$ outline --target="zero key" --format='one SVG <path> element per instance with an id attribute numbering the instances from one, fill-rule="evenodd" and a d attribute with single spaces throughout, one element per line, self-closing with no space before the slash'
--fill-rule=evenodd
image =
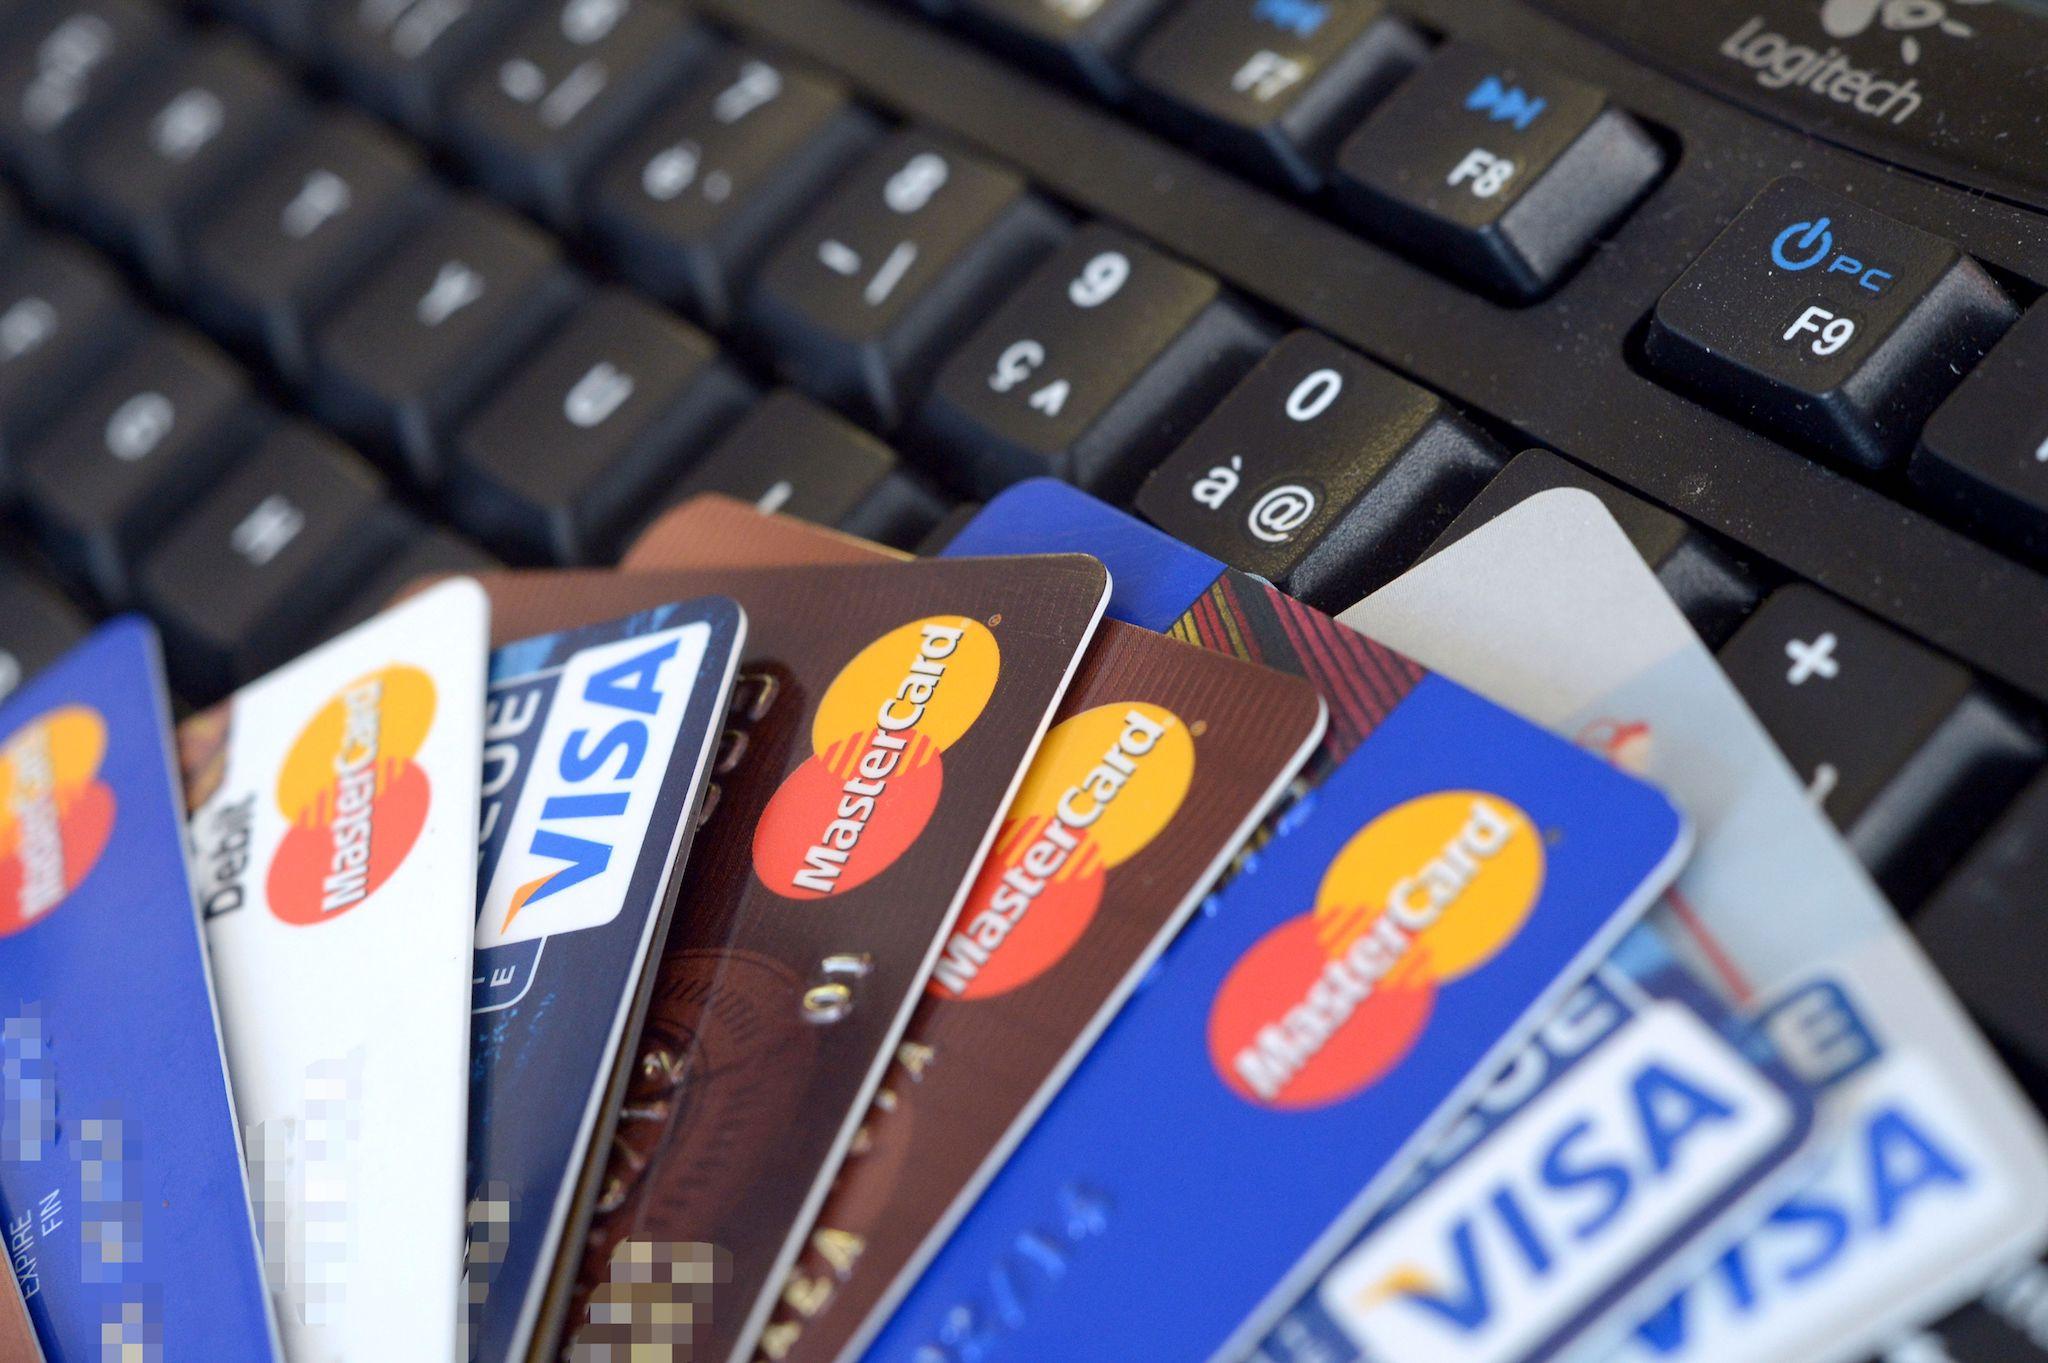
<path id="1" fill-rule="evenodd" d="M 1733 636 L 1718 656 L 1723 668 L 1808 787 L 1812 798 L 1845 835 L 1855 852 L 1898 906 L 1910 909 L 1938 873 L 2000 809 L 2041 757 L 2039 745 L 2006 710 L 1977 687 L 1967 670 L 1816 588 L 1799 583 L 1776 591 Z"/>
<path id="2" fill-rule="evenodd" d="M 1875 472 L 1906 456 L 1926 418 L 2017 317 L 2015 307 L 1985 271 L 1950 242 L 1865 208 L 1806 181 L 1786 177 L 1771 184 L 1751 202 L 1658 301 L 1645 340 L 1646 356 L 1658 371 L 1773 432 Z"/>
<path id="3" fill-rule="evenodd" d="M 1407 565 L 1501 466 L 1494 446 L 1438 397 L 1321 335 L 1303 330 L 1290 335 L 1269 353 L 1148 479 L 1136 498 L 1136 508 L 1161 529 L 1321 609 L 1342 610 Z"/>

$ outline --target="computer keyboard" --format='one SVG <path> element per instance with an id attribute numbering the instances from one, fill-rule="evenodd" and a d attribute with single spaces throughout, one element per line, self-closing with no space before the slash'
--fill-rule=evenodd
<path id="1" fill-rule="evenodd" d="M 0 693 L 47 663 L 99 615 L 139 607 L 162 625 L 179 694 L 197 706 L 354 620 L 414 575 L 507 563 L 607 563 L 665 505 L 713 489 L 910 548 L 935 542 L 955 505 L 1040 473 L 1072 480 L 1315 605 L 1337 610 L 1521 496 L 1551 486 L 1587 486 L 1605 499 L 1882 884 L 1947 938 L 2023 944 L 1953 962 L 1950 976 L 2006 1044 L 2048 1073 L 2048 1040 L 2013 1003 L 2011 971 L 2048 951 L 2048 902 L 2022 868 L 2048 838 L 2040 772 L 2048 675 L 2048 14 L 2019 3 L 1849 7 L 1785 0 L 1757 6 L 1467 0 L 701 0 L 9 0 L 0 19 L 0 383 Z"/>

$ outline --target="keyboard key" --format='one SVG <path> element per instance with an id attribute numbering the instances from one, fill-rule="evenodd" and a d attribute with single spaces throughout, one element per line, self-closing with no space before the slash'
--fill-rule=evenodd
<path id="1" fill-rule="evenodd" d="M 159 8 L 134 0 L 73 0 L 36 11 L 35 19 L 0 49 L 0 158 L 44 200 L 62 203 L 72 192 L 80 137 L 124 88 L 124 83 L 145 58 L 160 55 L 171 40 L 170 28 Z"/>
<path id="2" fill-rule="evenodd" d="M 1822 807 L 1899 908 L 1910 909 L 1940 873 L 2011 797 L 2040 756 L 2039 746 L 2006 711 L 1978 688 L 1966 670 L 1816 588 L 1797 583 L 1772 594 L 1719 654 L 1723 667 Z"/>
<path id="3" fill-rule="evenodd" d="M 407 144 L 358 115 L 338 111 L 326 113 L 273 152 L 198 228 L 194 246 L 193 307 L 209 326 L 237 342 L 261 344 L 287 380 L 303 383 L 309 368 L 309 331 L 313 323 L 426 206 L 426 179 L 419 157 Z"/>
<path id="4" fill-rule="evenodd" d="M 1756 602 L 1756 586 L 1724 547 L 1677 515 L 1651 503 L 1549 451 L 1534 449 L 1517 454 L 1428 549 L 1432 554 L 1452 544 L 1533 495 L 1560 487 L 1589 491 L 1601 500 L 1700 636 L 1714 647 L 1724 642 Z"/>
<path id="5" fill-rule="evenodd" d="M 1477 43 L 1452 42 L 1387 98 L 1343 144 L 1337 156 L 1337 193 L 1358 223 L 1481 289 L 1514 301 L 1530 301 L 1551 290 L 1657 179 L 1664 161 L 1659 147 L 1632 118 L 1611 106 L 1603 92 L 1581 82 L 1509 61 Z"/>
<path id="6" fill-rule="evenodd" d="M 77 379 L 130 335 L 136 314 L 120 281 L 101 259 L 69 239 L 34 235 L 23 245 L 13 248 L 0 272 L 0 475 L 6 474 L 28 436 L 71 392 Z"/>
<path id="7" fill-rule="evenodd" d="M 90 629 L 89 620 L 52 585 L 11 559 L 0 559 L 0 702 L 4 702 L 11 693 L 78 643 Z"/>
<path id="8" fill-rule="evenodd" d="M 753 394 L 742 377 L 719 359 L 714 342 L 690 325 L 623 291 L 606 289 L 586 302 L 555 337 L 508 379 L 462 434 L 448 495 L 457 523 L 511 557 L 571 564 L 611 560 L 628 521 L 738 416 Z"/>
<path id="9" fill-rule="evenodd" d="M 912 131 L 893 135 L 868 155 L 832 195 L 769 259 L 749 300 L 749 320 L 787 379 L 828 402 L 855 410 L 885 430 L 899 424 L 943 348 L 1058 239 L 1058 218 L 1028 192 L 1019 175 L 962 152 L 928 134 Z"/>
<path id="10" fill-rule="evenodd" d="M 81 157 L 81 209 L 87 226 L 104 239 L 131 253 L 160 285 L 176 289 L 183 279 L 185 237 L 197 212 L 209 207 L 227 181 L 295 123 L 302 111 L 285 76 L 244 39 L 219 34 L 203 40 L 149 73 L 86 140 Z"/>
<path id="11" fill-rule="evenodd" d="M 1238 305 L 1224 297 L 1218 281 L 1113 228 L 1090 224 L 1041 267 L 945 364 L 920 415 L 921 433 L 948 481 L 983 497 L 1023 478 L 1050 474 L 1075 482 L 1107 498 L 1121 498 L 1253 363 L 1264 348 L 1266 336 Z"/>
<path id="12" fill-rule="evenodd" d="M 1425 57 L 1428 45 L 1413 27 L 1390 13 L 1383 0 L 1188 0 L 1141 44 L 1133 68 L 1145 99 L 1158 118 L 1207 151 L 1220 151 L 1263 175 L 1305 192 L 1321 187 L 1335 142 L 1365 111 Z"/>
<path id="13" fill-rule="evenodd" d="M 1908 470 L 1913 483 L 1927 496 L 1955 510 L 2002 541 L 2037 556 L 2048 556 L 2048 305 L 2036 303 L 1962 382 L 1929 421 Z"/>
<path id="14" fill-rule="evenodd" d="M 959 21 L 1026 60 L 1077 79 L 1106 97 L 1117 98 L 1127 92 L 1130 80 L 1123 67 L 1128 50 L 1164 9 L 1168 0 L 958 0 L 956 10 Z"/>
<path id="15" fill-rule="evenodd" d="M 434 527 L 415 530 L 399 551 L 388 557 L 356 592 L 352 602 L 331 621 L 322 635 L 330 638 L 378 614 L 411 585 L 422 580 L 454 575 L 475 575 L 502 570 L 506 565 L 476 546 L 443 529 Z"/>
<path id="16" fill-rule="evenodd" d="M 232 24 L 253 31 L 271 45 L 295 54 L 305 52 L 310 46 L 315 10 L 331 0 L 204 0 L 206 7 Z"/>
<path id="17" fill-rule="evenodd" d="M 2048 978 L 2048 775 L 2034 780 L 1940 887 L 1914 921 L 1914 931 L 1936 967 L 1976 1017 L 2005 1045 L 2020 1053 L 2038 1069 L 2048 1073 L 2048 1011 L 2041 1007 L 2042 981 Z"/>
<path id="18" fill-rule="evenodd" d="M 312 428 L 292 424 L 278 427 L 145 558 L 139 578 L 141 600 L 165 632 L 173 680 L 191 698 L 204 702 L 294 656 L 316 637 L 324 618 L 400 547 L 404 519 L 383 499 L 384 481 L 362 461 Z"/>
<path id="19" fill-rule="evenodd" d="M 59 421 L 23 456 L 22 490 L 45 546 L 58 564 L 85 581 L 104 604 L 119 608 L 130 599 L 130 570 L 141 547 L 175 519 L 220 473 L 252 432 L 249 383 L 235 365 L 205 341 L 182 331 L 160 328 L 150 333 L 68 406 Z"/>
<path id="20" fill-rule="evenodd" d="M 373 448 L 393 454 L 412 479 L 431 485 L 441 478 L 446 434 L 484 392 L 572 303 L 579 289 L 553 241 L 525 222 L 484 201 L 463 196 L 446 205 L 412 233 L 315 333 L 312 401 L 328 421 Z"/>
<path id="21" fill-rule="evenodd" d="M 910 547 L 929 531 L 946 509 L 946 503 L 915 473 L 902 467 L 894 452 L 874 436 L 792 390 L 780 390 L 763 401 L 686 476 L 676 490 L 674 500 L 712 491 L 752 502 L 765 511 L 782 513 L 896 547 Z"/>
<path id="22" fill-rule="evenodd" d="M 1906 455 L 1926 418 L 2017 316 L 2013 306 L 1982 268 L 1943 239 L 1870 211 L 1811 183 L 1791 178 L 1777 180 L 1748 205 L 1658 302 L 1645 341 L 1651 363 L 1678 383 L 1779 435 L 1869 469 L 1881 469 Z"/>
<path id="23" fill-rule="evenodd" d="M 317 58 L 333 70 L 352 96 L 423 136 L 436 137 L 448 92 L 458 75 L 527 12 L 520 0 L 323 0 L 316 12 L 314 42 Z"/>
<path id="24" fill-rule="evenodd" d="M 1324 610 L 1341 611 L 1406 567 L 1502 464 L 1498 451 L 1439 398 L 1315 332 L 1302 331 L 1283 339 L 1147 479 L 1136 500 L 1136 509 L 1169 533 Z"/>
<path id="25" fill-rule="evenodd" d="M 746 49 L 728 49 L 707 67 L 678 102 L 610 157 L 593 181 L 587 216 L 591 232 L 623 275 L 643 289 L 688 309 L 709 326 L 725 327 L 734 320 L 738 289 L 769 248 L 877 135 L 876 120 L 852 105 L 842 85 Z"/>
<path id="26" fill-rule="evenodd" d="M 663 0 L 548 0 L 460 80 L 452 96 L 447 135 L 483 183 L 495 192 L 566 226 L 574 220 L 575 193 L 599 154 L 636 122 L 655 97 L 708 49 L 708 37 Z"/>

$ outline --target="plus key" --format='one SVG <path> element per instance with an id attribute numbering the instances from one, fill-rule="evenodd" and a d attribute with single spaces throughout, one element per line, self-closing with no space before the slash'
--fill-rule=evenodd
<path id="1" fill-rule="evenodd" d="M 1805 782 L 1814 799 L 1901 908 L 1914 903 L 2014 793 L 2041 756 L 2038 744 L 2005 708 L 1982 690 L 1965 669 L 1817 589 L 1802 584 L 1779 589 L 1735 633 L 1719 657 L 1725 670 Z"/>

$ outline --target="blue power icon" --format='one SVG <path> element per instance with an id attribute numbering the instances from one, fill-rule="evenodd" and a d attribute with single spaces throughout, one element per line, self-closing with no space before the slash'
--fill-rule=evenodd
<path id="1" fill-rule="evenodd" d="M 1817 219 L 1797 221 L 1784 228 L 1773 241 L 1770 257 L 1776 266 L 1789 272 L 1801 272 L 1825 264 L 1825 273 L 1850 275 L 1865 290 L 1879 294 L 1894 278 L 1891 272 L 1871 266 L 1845 253 L 1836 252 L 1830 218 L 1824 216 Z"/>

